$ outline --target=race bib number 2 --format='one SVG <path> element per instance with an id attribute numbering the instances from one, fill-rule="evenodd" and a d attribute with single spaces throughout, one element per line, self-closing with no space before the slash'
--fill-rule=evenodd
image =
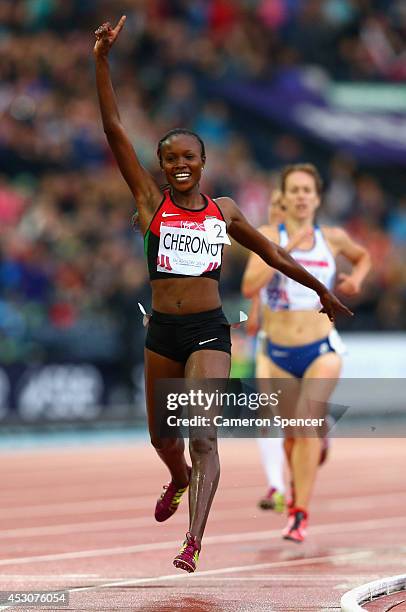
<path id="1" fill-rule="evenodd" d="M 216 218 L 209 218 L 204 220 L 204 226 L 209 244 L 226 244 L 231 245 L 231 242 L 227 234 L 227 230 L 225 222 Z"/>

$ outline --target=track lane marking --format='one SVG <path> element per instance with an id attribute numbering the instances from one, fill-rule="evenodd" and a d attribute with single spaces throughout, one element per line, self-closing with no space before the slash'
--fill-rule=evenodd
<path id="1" fill-rule="evenodd" d="M 105 576 L 102 577 L 98 574 L 73 574 L 45 575 L 39 574 L 35 575 L 19 574 L 5 575 L 0 576 L 0 582 L 11 579 L 24 581 L 38 579 L 49 581 L 59 581 L 62 579 L 92 579 L 93 582 L 102 582 L 120 580 L 132 580 L 135 578 L 130 576 L 126 578 L 109 577 Z M 263 580 L 276 581 L 280 580 L 291 581 L 311 581 L 320 582 L 320 573 L 316 574 L 296 574 L 295 575 L 289 574 L 278 574 L 274 575 L 264 574 L 258 574 L 254 576 L 240 577 L 234 576 L 225 578 L 223 577 L 206 577 L 212 581 L 216 581 L 220 582 L 224 580 L 235 581 L 259 581 Z M 379 573 L 361 574 L 343 574 L 323 574 L 323 580 L 337 581 L 350 578 L 355 581 L 360 580 L 372 580 L 379 577 Z M 206 578 L 202 576 L 202 581 Z"/>
<path id="2" fill-rule="evenodd" d="M 111 530 L 111 531 L 129 528 L 144 527 L 152 525 L 152 516 L 149 514 L 144 516 L 132 518 L 114 519 L 99 521 L 74 522 L 46 526 L 15 528 L 0 530 L 0 540 L 13 539 L 21 537 L 38 537 L 46 535 L 57 535 L 86 532 L 93 532 Z M 323 503 L 324 510 L 332 510 L 340 508 L 340 502 L 343 502 L 342 508 L 347 508 L 350 503 L 350 509 L 362 509 L 375 508 L 378 503 L 379 506 L 380 495 L 372 495 L 370 496 L 362 496 L 345 501 L 340 498 L 333 499 L 328 502 Z M 212 522 L 226 518 L 244 515 L 257 515 L 259 510 L 254 506 L 246 506 L 248 507 L 239 508 L 237 512 L 228 510 L 214 510 L 211 518 Z M 406 500 L 406 492 L 398 494 L 394 494 L 390 499 L 393 504 L 399 503 L 403 500 Z M 175 515 L 171 523 L 176 524 L 184 521 L 184 512 Z M 387 502 L 387 495 L 381 495 L 381 502 Z"/>
<path id="3" fill-rule="evenodd" d="M 64 590 L 71 594 L 89 592 L 121 586 L 123 587 L 141 584 L 149 584 L 162 581 L 190 580 L 195 581 L 202 577 L 213 576 L 225 573 L 236 573 L 244 571 L 252 571 L 262 569 L 268 569 L 282 567 L 291 567 L 305 565 L 308 563 L 314 564 L 323 563 L 334 560 L 343 562 L 351 560 L 356 560 L 369 557 L 373 554 L 373 551 L 358 551 L 360 552 L 333 555 L 322 557 L 310 557 L 306 559 L 302 559 L 289 561 L 282 561 L 240 566 L 232 566 L 210 570 L 206 570 L 192 574 L 181 573 L 125 580 L 115 580 L 101 584 L 89 586 L 63 589 L 54 589 L 60 591 Z M 17 606 L 0 606 L 0 611 L 15 607 Z"/>
<path id="4" fill-rule="evenodd" d="M 177 549 L 179 545 L 179 540 L 173 541 L 153 542 L 124 547 L 93 549 L 61 553 L 0 559 L 0 566 L 15 565 L 46 562 L 51 561 L 108 556 L 124 555 L 143 552 L 149 552 L 153 550 L 160 550 Z M 406 515 L 398 517 L 357 521 L 351 521 L 318 525 L 312 526 L 312 534 L 316 535 L 340 533 L 345 532 L 347 533 L 372 530 L 388 527 L 401 527 L 406 524 Z M 281 538 L 280 528 L 275 530 L 235 533 L 220 535 L 207 536 L 204 542 L 205 546 L 213 544 L 256 541 L 266 539 L 271 540 Z"/>
<path id="5" fill-rule="evenodd" d="M 117 511 L 151 509 L 155 504 L 157 496 L 149 496 L 114 498 L 107 500 L 103 499 L 89 500 L 56 504 L 45 504 L 21 507 L 21 503 L 16 507 L 0 508 L 0 518 L 25 518 L 29 517 L 38 518 L 45 518 L 49 516 L 68 515 L 76 510 L 80 513 L 103 513 L 109 510 L 113 512 Z M 358 496 L 330 498 L 326 500 L 318 495 L 318 501 L 323 504 L 323 508 L 334 510 L 338 508 L 343 509 L 366 509 L 375 507 L 380 502 L 387 503 L 389 493 L 379 495 L 375 494 Z M 241 499 L 241 488 L 231 488 L 220 491 L 216 504 L 226 501 L 220 497 L 224 491 L 227 493 L 227 501 L 234 497 L 228 493 L 236 491 L 236 498 Z M 390 493 L 390 498 L 393 503 L 400 502 L 406 497 L 406 491 Z M 258 512 L 256 507 L 253 503 L 252 510 Z M 257 489 L 259 487 L 250 487 Z"/>

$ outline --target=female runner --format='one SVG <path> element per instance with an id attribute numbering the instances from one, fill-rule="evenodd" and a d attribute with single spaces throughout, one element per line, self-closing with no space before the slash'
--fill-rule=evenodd
<path id="1" fill-rule="evenodd" d="M 263 328 L 266 332 L 266 354 L 268 358 L 268 375 L 272 378 L 291 378 L 292 402 L 298 415 L 308 412 L 307 403 L 309 379 L 325 379 L 317 384 L 316 391 L 320 405 L 325 405 L 333 390 L 341 368 L 341 358 L 336 349 L 337 343 L 333 319 L 319 316 L 320 302 L 316 295 L 279 271 L 270 269 L 254 252 L 250 257 L 243 279 L 242 290 L 245 297 L 252 298 L 262 289 L 263 313 Z M 345 295 L 352 296 L 359 293 L 362 282 L 370 268 L 370 259 L 366 250 L 352 240 L 343 229 L 336 227 L 318 227 L 315 223 L 315 214 L 320 204 L 322 183 L 317 169 L 312 164 L 296 164 L 283 168 L 281 179 L 281 188 L 285 209 L 285 221 L 279 228 L 269 225 L 262 228 L 263 235 L 276 244 L 285 247 L 300 230 L 305 234 L 292 250 L 292 257 L 328 287 L 333 285 L 336 270 L 335 259 L 340 253 L 353 265 L 351 274 L 340 274 L 338 288 Z M 283 534 L 284 538 L 299 542 L 304 541 L 310 497 L 321 455 L 322 441 L 318 436 L 308 437 L 285 437 L 285 451 L 291 474 L 293 498 L 289 513 L 288 524 Z"/>
<path id="2" fill-rule="evenodd" d="M 273 510 L 278 513 L 285 511 L 286 501 L 284 474 L 284 458 L 283 439 L 279 436 L 270 436 L 270 431 L 263 429 L 257 440 L 262 462 L 268 482 L 268 488 L 266 494 L 259 500 L 258 505 L 262 510 Z M 256 336 L 255 373 L 256 378 L 262 380 L 271 378 L 270 361 L 266 351 L 267 343 L 267 331 L 262 325 L 262 309 L 261 296 L 264 292 L 260 289 L 251 299 L 251 305 L 246 325 L 247 333 L 252 336 Z M 276 189 L 272 192 L 269 208 L 268 224 L 257 229 L 265 234 L 271 226 L 276 232 L 279 226 L 285 219 L 286 208 L 281 191 Z M 284 249 L 290 253 L 300 242 L 304 237 L 312 235 L 312 229 L 304 228 L 298 230 L 289 240 Z"/>
<path id="3" fill-rule="evenodd" d="M 177 509 L 181 496 L 189 485 L 189 530 L 181 550 L 174 560 L 175 566 L 190 572 L 195 571 L 207 518 L 219 479 L 219 462 L 216 437 L 189 440 L 192 469 L 186 464 L 183 439 L 171 439 L 157 435 L 154 388 L 156 379 L 171 378 L 225 378 L 229 376 L 231 347 L 229 326 L 222 312 L 218 288 L 223 246 L 228 240 L 226 232 L 245 247 L 254 251 L 270 265 L 317 292 L 326 314 L 332 321 L 337 312 L 352 314 L 327 288 L 293 260 L 283 249 L 271 242 L 250 225 L 230 198 L 222 197 L 214 200 L 200 193 L 199 184 L 206 159 L 204 145 L 198 136 L 184 129 L 172 130 L 159 141 L 157 155 L 169 186 L 163 195 L 155 180 L 141 164 L 121 122 L 109 72 L 108 54 L 124 25 L 125 19 L 123 15 L 114 29 L 108 22 L 97 29 L 94 49 L 97 88 L 104 131 L 121 172 L 137 202 L 139 225 L 143 233 L 152 291 L 152 315 L 148 327 L 145 352 L 145 374 L 148 421 L 152 444 L 170 472 L 171 480 L 156 504 L 155 517 L 159 522 L 168 519 Z"/>

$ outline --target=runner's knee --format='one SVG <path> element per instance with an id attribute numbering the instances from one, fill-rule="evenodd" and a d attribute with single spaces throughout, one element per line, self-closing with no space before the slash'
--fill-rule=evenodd
<path id="1" fill-rule="evenodd" d="M 202 439 L 191 439 L 189 445 L 190 453 L 196 455 L 202 455 L 213 454 L 217 453 L 217 442 L 216 438 L 206 438 Z"/>

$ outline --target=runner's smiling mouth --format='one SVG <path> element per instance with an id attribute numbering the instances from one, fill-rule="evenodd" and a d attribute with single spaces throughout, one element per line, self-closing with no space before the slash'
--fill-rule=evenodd
<path id="1" fill-rule="evenodd" d="M 184 182 L 188 180 L 191 176 L 191 173 L 186 172 L 182 172 L 174 175 L 175 180 L 179 182 Z"/>

